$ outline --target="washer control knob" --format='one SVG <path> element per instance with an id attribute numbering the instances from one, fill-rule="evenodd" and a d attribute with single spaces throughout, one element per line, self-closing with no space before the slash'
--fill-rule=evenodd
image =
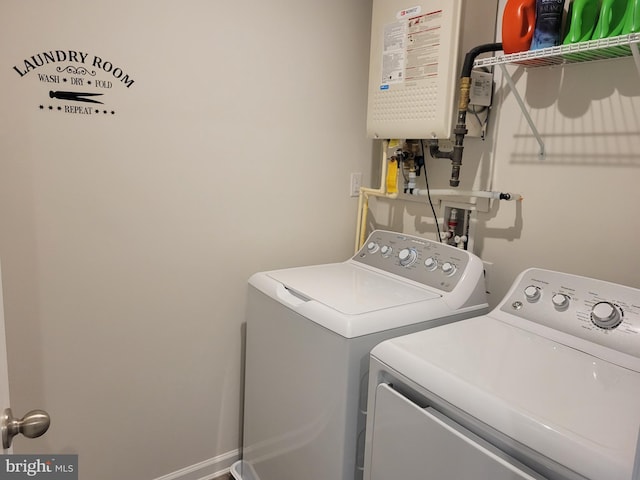
<path id="1" fill-rule="evenodd" d="M 432 271 L 436 270 L 438 266 L 438 262 L 435 258 L 431 257 L 428 257 L 424 262 L 424 264 L 428 271 Z"/>
<path id="2" fill-rule="evenodd" d="M 541 292 L 539 287 L 533 285 L 529 285 L 524 289 L 524 293 L 526 298 L 529 302 L 535 302 L 539 300 L 541 296 Z"/>
<path id="3" fill-rule="evenodd" d="M 377 252 L 379 248 L 379 246 L 376 242 L 372 241 L 367 244 L 367 249 L 368 253 L 372 254 Z"/>
<path id="4" fill-rule="evenodd" d="M 570 297 L 564 294 L 559 293 L 555 293 L 552 298 L 552 302 L 554 306 L 557 310 L 564 310 L 568 308 L 570 301 Z"/>
<path id="5" fill-rule="evenodd" d="M 599 302 L 594 305 L 591 312 L 591 321 L 597 326 L 604 329 L 612 329 L 617 327 L 622 322 L 623 314 L 619 307 L 609 302 Z"/>
<path id="6" fill-rule="evenodd" d="M 400 251 L 398 256 L 399 258 L 400 265 L 405 266 L 410 266 L 416 261 L 417 257 L 417 251 L 412 248 L 405 248 Z"/>
<path id="7" fill-rule="evenodd" d="M 445 262 L 444 264 L 443 262 L 442 269 L 443 273 L 448 276 L 452 276 L 455 272 L 456 271 L 456 267 L 453 263 L 449 262 Z"/>
<path id="8" fill-rule="evenodd" d="M 385 245 L 380 248 L 380 250 L 381 254 L 385 257 L 389 257 L 391 254 L 393 250 L 392 247 Z"/>

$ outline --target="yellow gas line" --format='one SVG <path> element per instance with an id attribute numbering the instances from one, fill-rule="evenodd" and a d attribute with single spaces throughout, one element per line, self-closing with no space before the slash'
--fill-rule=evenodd
<path id="1" fill-rule="evenodd" d="M 395 193 L 389 193 L 387 189 L 387 182 L 388 160 L 387 153 L 389 141 L 384 139 L 382 146 L 381 178 L 380 183 L 380 187 L 377 189 L 361 187 L 359 191 L 358 211 L 356 225 L 355 253 L 362 247 L 366 239 L 366 225 L 368 213 L 369 199 L 370 196 L 393 198 L 397 198 L 397 187 Z"/>
<path id="2" fill-rule="evenodd" d="M 358 210 L 356 223 L 355 252 L 358 252 L 366 240 L 366 228 L 369 206 L 369 196 L 398 199 L 397 176 L 391 175 L 388 169 L 388 158 L 387 153 L 389 146 L 389 141 L 384 139 L 382 147 L 382 155 L 380 187 L 377 189 L 361 187 L 359 191 Z M 446 189 L 437 189 L 429 191 L 426 189 L 414 189 L 413 195 L 430 195 L 434 197 L 446 197 L 451 196 L 477 198 L 487 198 L 491 200 L 511 200 L 522 201 L 523 197 L 517 193 L 507 193 L 496 191 L 468 190 Z"/>

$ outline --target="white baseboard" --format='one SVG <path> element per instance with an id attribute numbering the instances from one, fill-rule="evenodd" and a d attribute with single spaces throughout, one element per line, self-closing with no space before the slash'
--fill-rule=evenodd
<path id="1" fill-rule="evenodd" d="M 231 451 L 187 467 L 155 479 L 156 480 L 209 480 L 229 472 L 231 465 L 235 462 L 240 459 L 240 450 L 236 449 Z"/>

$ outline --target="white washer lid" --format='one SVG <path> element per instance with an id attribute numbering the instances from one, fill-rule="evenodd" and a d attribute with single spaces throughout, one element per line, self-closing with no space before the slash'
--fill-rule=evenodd
<path id="1" fill-rule="evenodd" d="M 267 272 L 268 276 L 296 293 L 347 315 L 357 315 L 429 300 L 440 298 L 441 295 L 398 279 L 388 274 L 383 274 L 365 268 L 353 263 L 346 262 L 342 263 L 300 267 Z"/>
<path id="2" fill-rule="evenodd" d="M 371 350 L 373 356 L 427 390 L 437 395 L 476 418 L 559 463 L 589 478 L 631 479 L 640 425 L 640 374 L 609 363 L 487 316 L 483 316 L 385 341 Z"/>

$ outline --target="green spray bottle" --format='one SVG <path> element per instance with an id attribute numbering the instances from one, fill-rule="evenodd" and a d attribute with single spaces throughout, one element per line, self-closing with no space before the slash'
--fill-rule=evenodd
<path id="1" fill-rule="evenodd" d="M 594 40 L 621 35 L 626 21 L 628 6 L 628 0 L 602 0 L 602 4 L 598 20 L 592 38 Z"/>
<path id="2" fill-rule="evenodd" d="M 625 20 L 624 25 L 622 29 L 622 34 L 627 34 L 640 32 L 640 0 L 629 0 L 627 5 L 627 9 L 625 15 Z"/>
<path id="3" fill-rule="evenodd" d="M 573 0 L 569 7 L 569 11 L 567 17 L 567 21 L 569 25 L 567 31 L 563 44 L 571 44 L 590 40 L 593 34 L 601 7 L 600 0 Z"/>

